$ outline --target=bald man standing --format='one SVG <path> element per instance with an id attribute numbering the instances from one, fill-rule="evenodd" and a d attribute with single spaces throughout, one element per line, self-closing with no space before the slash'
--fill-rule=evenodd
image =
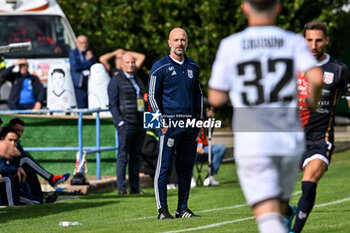
<path id="1" fill-rule="evenodd" d="M 88 39 L 85 35 L 78 35 L 76 42 L 76 49 L 70 51 L 69 56 L 71 68 L 70 69 L 74 87 L 77 105 L 78 108 L 88 108 L 87 98 L 88 82 L 88 78 L 90 74 L 90 67 L 97 61 L 91 50 L 89 50 L 89 46 Z"/>
<path id="2" fill-rule="evenodd" d="M 135 59 L 130 53 L 126 53 L 122 56 L 121 67 L 122 71 L 112 77 L 109 83 L 108 88 L 109 108 L 113 118 L 115 126 L 118 132 L 118 140 L 119 146 L 117 162 L 117 175 L 118 195 L 127 195 L 126 186 L 126 165 L 129 164 L 129 176 L 130 194 L 143 194 L 143 191 L 139 187 L 139 162 L 141 155 L 141 151 L 145 134 L 145 131 L 142 126 L 143 124 L 143 114 L 145 107 L 143 97 L 145 91 L 144 86 L 140 78 L 134 74 L 135 68 Z"/>
<path id="3" fill-rule="evenodd" d="M 158 219 L 173 219 L 174 217 L 169 213 L 167 203 L 167 179 L 172 159 L 175 155 L 175 165 L 178 176 L 178 204 L 175 216 L 176 218 L 197 217 L 187 206 L 189 195 L 192 172 L 196 155 L 198 128 L 183 124 L 189 121 L 200 119 L 202 112 L 202 97 L 199 79 L 199 68 L 196 62 L 185 55 L 188 43 L 187 33 L 181 28 L 175 28 L 170 31 L 168 43 L 170 50 L 170 54 L 157 61 L 153 66 L 149 78 L 149 88 L 148 101 L 153 111 L 161 114 L 161 128 L 159 132 L 158 157 L 157 167 L 155 173 L 154 184 L 158 213 Z"/>

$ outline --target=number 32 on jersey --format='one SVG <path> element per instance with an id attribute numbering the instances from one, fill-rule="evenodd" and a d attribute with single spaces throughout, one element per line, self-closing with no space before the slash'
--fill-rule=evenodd
<path id="1" fill-rule="evenodd" d="M 293 99 L 293 95 L 289 95 L 281 96 L 280 91 L 294 78 L 293 71 L 293 61 L 290 59 L 279 58 L 277 59 L 269 59 L 267 62 L 267 67 L 263 69 L 272 75 L 279 75 L 277 84 L 273 87 L 271 89 L 270 93 L 266 96 L 270 99 L 266 100 L 264 86 L 260 83 L 263 78 L 262 69 L 262 63 L 256 60 L 252 61 L 244 62 L 237 65 L 238 74 L 240 78 L 244 78 L 245 80 L 243 83 L 244 87 L 253 87 L 256 92 L 256 97 L 257 97 L 255 101 L 251 101 L 251 98 L 248 98 L 248 93 L 243 91 L 241 94 L 242 98 L 244 104 L 248 106 L 254 106 L 259 105 L 263 103 L 271 103 L 280 101 L 283 102 L 288 102 Z M 248 67 L 252 67 L 255 78 L 252 80 L 250 80 L 251 74 L 246 73 Z M 279 66 L 277 64 L 284 64 L 284 71 L 277 70 Z"/>

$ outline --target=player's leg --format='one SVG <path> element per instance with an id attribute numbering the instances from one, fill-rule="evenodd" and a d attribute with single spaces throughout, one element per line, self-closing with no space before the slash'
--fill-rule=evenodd
<path id="1" fill-rule="evenodd" d="M 260 233 L 283 233 L 288 231 L 283 223 L 283 218 L 280 212 L 281 210 L 280 200 L 276 198 L 273 199 L 267 200 L 261 202 L 257 204 L 252 207 L 254 216 L 255 216 L 257 222 L 258 228 Z"/>
<path id="2" fill-rule="evenodd" d="M 223 158 L 226 152 L 226 149 L 224 145 L 220 144 L 214 144 L 212 147 L 212 174 L 217 174 Z"/>
<path id="3" fill-rule="evenodd" d="M 175 165 L 178 177 L 178 204 L 176 213 L 176 217 L 193 217 L 197 216 L 188 210 L 187 204 L 189 196 L 192 174 L 192 173 L 196 158 L 197 141 L 198 129 L 196 128 L 190 128 L 182 133 L 182 136 L 177 147 L 176 159 L 175 160 Z"/>
<path id="4" fill-rule="evenodd" d="M 26 153 L 25 152 L 22 156 L 20 160 L 20 164 L 19 165 L 24 168 L 24 169 L 26 173 L 28 168 L 35 170 L 35 172 L 48 181 L 52 187 L 56 186 L 57 184 L 65 182 L 69 177 L 70 175 L 69 173 L 63 174 L 53 174 L 44 169 L 33 157 Z M 29 170 L 28 173 L 30 172 Z"/>
<path id="5" fill-rule="evenodd" d="M 281 212 L 280 197 L 283 193 L 280 181 L 280 165 L 277 157 L 249 156 L 236 156 L 235 159 L 237 166 L 237 172 L 241 187 L 248 204 L 252 207 L 253 213 L 256 218 L 259 232 L 264 233 L 287 232 L 287 229 L 284 224 Z"/>
<path id="6" fill-rule="evenodd" d="M 293 156 L 283 157 L 281 158 L 280 173 L 280 182 L 282 189 L 282 193 L 280 198 L 281 202 L 280 201 L 281 207 L 281 212 L 284 218 L 285 225 L 287 226 L 288 230 L 288 232 L 291 228 L 291 224 L 296 212 L 296 206 L 290 207 L 288 203 L 294 189 L 297 178 L 298 177 L 300 160 L 301 159 L 301 155 L 297 155 L 299 156 Z"/>
<path id="7" fill-rule="evenodd" d="M 293 227 L 292 232 L 301 232 L 314 205 L 315 201 L 317 184 L 318 182 L 326 171 L 331 160 L 332 153 L 334 149 L 332 143 L 324 141 L 320 142 L 310 141 L 312 142 L 308 142 L 306 154 L 305 152 L 304 157 L 304 161 L 302 166 L 304 170 L 302 181 L 302 195 L 299 200 L 298 205 L 295 223 Z"/>
<path id="8" fill-rule="evenodd" d="M 138 129 L 138 127 L 135 127 L 135 131 L 131 144 L 129 162 L 129 178 L 130 192 L 131 194 L 135 193 L 136 194 L 140 193 L 139 182 L 140 161 L 141 155 L 141 151 L 144 139 L 145 133 L 146 132 L 142 129 Z"/>
<path id="9" fill-rule="evenodd" d="M 327 169 L 327 164 L 323 160 L 319 159 L 312 160 L 305 166 L 302 181 L 302 195 L 299 200 L 297 210 L 296 219 L 292 231 L 296 233 L 301 232 L 314 205 L 316 196 L 316 192 L 317 184 Z"/>
<path id="10" fill-rule="evenodd" d="M 27 165 L 33 169 L 41 176 L 45 179 L 48 180 L 54 175 L 47 171 L 38 164 L 33 157 L 32 157 L 28 154 L 22 154 L 22 158 L 20 159 L 20 163 L 19 165 L 25 169 Z"/>
<path id="11" fill-rule="evenodd" d="M 19 185 L 19 201 L 23 204 L 39 204 L 43 203 L 43 195 L 36 196 L 31 194 L 30 192 L 30 188 L 27 182 L 28 181 L 23 181 L 19 184 L 15 184 L 15 185 Z"/>
<path id="12" fill-rule="evenodd" d="M 123 127 L 118 129 L 118 152 L 117 165 L 116 163 L 117 169 L 117 176 L 118 194 L 123 195 L 127 194 L 126 189 L 126 166 L 128 162 L 128 155 L 130 151 L 130 143 L 132 138 L 132 134 L 128 131 L 130 131 L 130 127 L 126 122 Z"/>
<path id="13" fill-rule="evenodd" d="M 157 163 L 154 180 L 154 188 L 155 194 L 158 213 L 158 219 L 170 219 L 175 218 L 168 212 L 167 197 L 167 181 L 169 173 L 169 168 L 171 165 L 172 157 L 174 156 L 176 145 L 176 139 L 173 135 L 174 128 L 169 128 L 165 136 L 159 129 L 158 154 L 158 158 Z"/>
<path id="14" fill-rule="evenodd" d="M 214 185 L 218 185 L 221 184 L 217 181 L 216 180 L 213 175 L 217 174 L 223 158 L 226 152 L 226 148 L 224 145 L 220 144 L 213 144 L 211 148 L 211 172 L 210 177 L 208 173 L 208 175 L 204 181 L 203 184 L 205 186 Z M 207 156 L 208 156 L 209 148 L 209 146 L 204 146 L 204 154 L 201 154 Z"/>
<path id="15" fill-rule="evenodd" d="M 26 182 L 29 186 L 30 188 L 30 192 L 32 195 L 40 198 L 43 199 L 43 195 L 40 183 L 36 174 L 36 171 L 30 167 L 27 167 L 25 170 L 27 176 L 26 178 Z"/>
<path id="16" fill-rule="evenodd" d="M 13 186 L 12 181 L 9 177 L 3 176 L 2 181 L 1 179 L 0 183 L 2 183 L 2 186 L 6 186 L 5 187 L 7 202 L 8 206 L 14 206 L 15 200 L 13 199 L 15 199 L 13 191 Z"/>

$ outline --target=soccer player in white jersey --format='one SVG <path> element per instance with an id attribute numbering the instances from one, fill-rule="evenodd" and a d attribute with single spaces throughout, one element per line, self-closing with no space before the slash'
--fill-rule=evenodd
<path id="1" fill-rule="evenodd" d="M 320 94 L 322 82 L 322 71 L 316 67 L 316 61 L 310 52 L 306 42 L 301 35 L 286 31 L 275 26 L 275 19 L 281 8 L 279 0 L 244 0 L 242 8 L 248 19 L 249 27 L 243 31 L 228 37 L 222 40 L 213 65 L 211 78 L 209 82 L 209 102 L 216 107 L 226 103 L 230 99 L 234 107 L 233 129 L 235 133 L 235 158 L 239 180 L 247 202 L 252 208 L 253 213 L 257 220 L 259 232 L 268 233 L 287 232 L 287 228 L 283 221 L 288 201 L 293 190 L 297 176 L 299 163 L 305 148 L 305 144 L 297 107 L 297 71 L 304 72 L 310 85 L 310 95 L 308 101 L 310 107 L 315 107 Z"/>

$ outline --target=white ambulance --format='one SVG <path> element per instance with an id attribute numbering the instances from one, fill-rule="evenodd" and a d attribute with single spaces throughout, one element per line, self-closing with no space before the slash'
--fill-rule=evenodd
<path id="1" fill-rule="evenodd" d="M 2 54 L 5 58 L 5 62 L 7 67 L 11 65 L 21 58 L 26 58 L 29 63 L 29 72 L 39 77 L 45 87 L 47 87 L 48 79 L 50 75 L 50 70 L 56 67 L 66 67 L 66 70 L 69 71 L 69 51 L 75 48 L 75 35 L 68 21 L 56 0 L 0 0 L 0 46 L 6 45 L 14 43 L 31 41 L 32 50 L 23 52 L 14 52 Z M 5 86 L 1 90 L 1 100 L 6 99 L 6 91 L 10 88 Z"/>

